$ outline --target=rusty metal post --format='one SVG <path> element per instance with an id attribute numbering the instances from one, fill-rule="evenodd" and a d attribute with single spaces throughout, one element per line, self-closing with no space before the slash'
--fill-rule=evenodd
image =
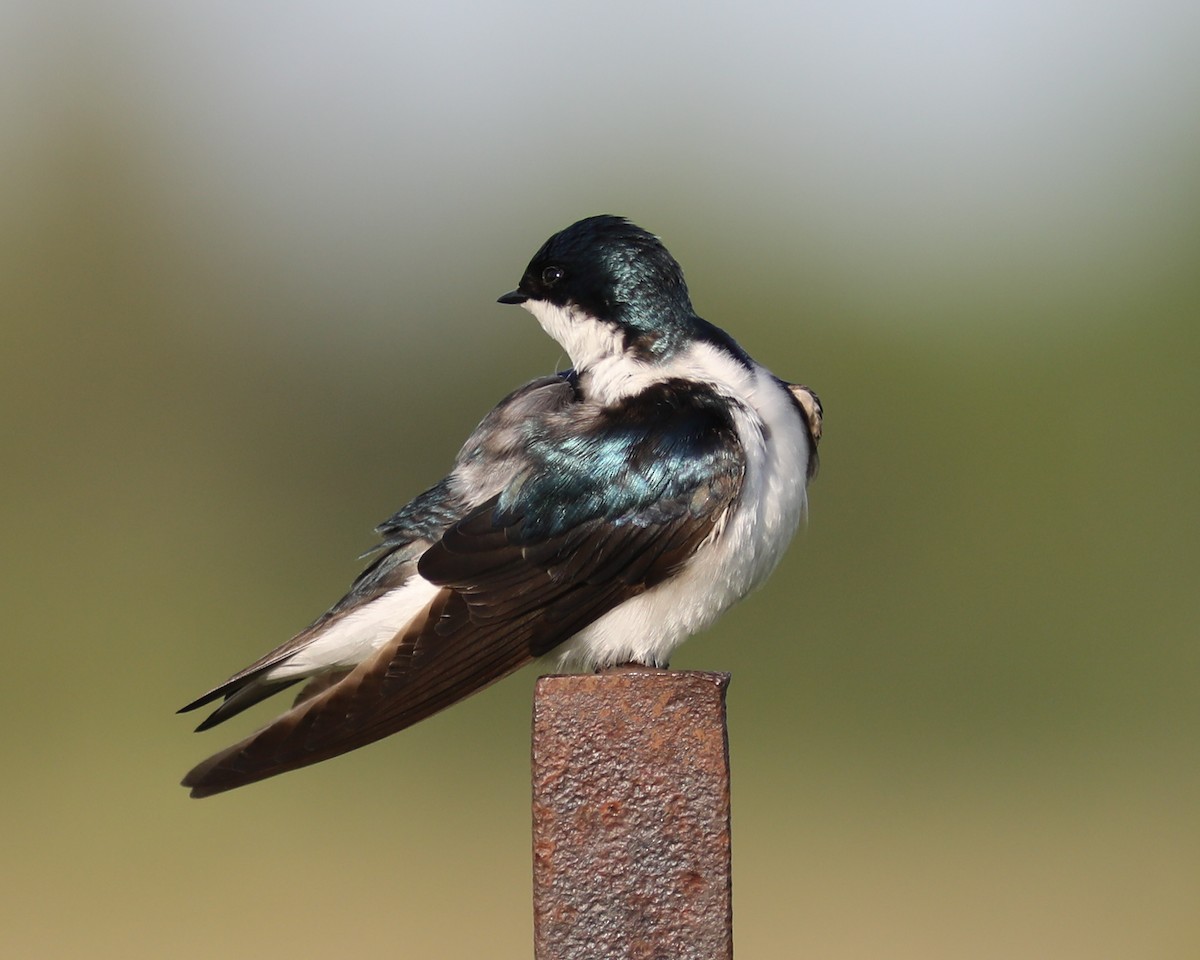
<path id="1" fill-rule="evenodd" d="M 542 677 L 536 687 L 533 726 L 534 937 L 537 960 L 732 960 L 732 926 L 729 768 L 725 716 L 726 674 L 628 668 L 604 674 Z"/>

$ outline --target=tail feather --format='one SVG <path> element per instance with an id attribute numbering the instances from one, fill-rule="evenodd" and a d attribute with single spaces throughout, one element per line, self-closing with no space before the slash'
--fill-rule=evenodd
<path id="1" fill-rule="evenodd" d="M 314 697 L 339 682 L 351 672 L 353 668 L 348 668 L 326 672 L 312 677 L 296 696 L 292 706 L 297 706 Z"/>
<path id="2" fill-rule="evenodd" d="M 194 797 L 206 797 L 324 760 L 382 738 L 411 725 L 481 689 L 531 661 L 528 629 L 509 628 L 484 637 L 469 629 L 464 600 L 451 590 L 440 590 L 422 613 L 372 656 L 324 688 L 303 689 L 296 705 L 264 728 L 197 765 L 182 781 Z M 437 628 L 453 622 L 463 626 L 444 636 Z"/>
<path id="3" fill-rule="evenodd" d="M 226 695 L 226 699 L 195 728 L 197 733 L 211 728 L 284 689 L 298 682 L 303 678 L 296 677 L 287 679 L 270 681 L 259 678 L 253 679 Z M 193 708 L 189 706 L 179 712 Z"/>

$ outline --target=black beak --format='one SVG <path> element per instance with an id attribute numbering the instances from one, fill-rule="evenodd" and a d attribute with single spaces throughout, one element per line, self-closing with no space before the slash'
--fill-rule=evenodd
<path id="1" fill-rule="evenodd" d="M 517 289 L 498 297 L 497 302 L 502 304 L 517 305 L 521 304 L 527 301 L 528 297 Z"/>

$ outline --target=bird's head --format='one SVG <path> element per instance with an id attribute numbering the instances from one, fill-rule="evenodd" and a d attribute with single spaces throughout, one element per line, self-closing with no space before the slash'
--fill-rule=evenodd
<path id="1" fill-rule="evenodd" d="M 621 217 L 602 215 L 581 220 L 551 237 L 532 258 L 517 288 L 499 298 L 501 303 L 522 305 L 534 315 L 546 331 L 566 349 L 577 371 L 617 353 L 631 353 L 650 362 L 668 357 L 695 336 L 696 320 L 681 268 L 658 238 Z"/>

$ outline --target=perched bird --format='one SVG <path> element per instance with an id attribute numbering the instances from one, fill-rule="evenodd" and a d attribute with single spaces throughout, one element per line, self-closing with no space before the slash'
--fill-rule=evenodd
<path id="1" fill-rule="evenodd" d="M 508 396 L 482 420 L 460 451 L 448 476 L 379 525 L 377 555 L 342 599 L 299 634 L 179 711 L 223 700 L 197 729 L 207 729 L 282 689 L 304 682 L 293 706 L 266 727 L 196 766 L 182 782 L 197 797 L 207 796 L 332 757 L 397 732 L 545 655 L 555 653 L 564 666 L 598 669 L 628 663 L 665 666 L 672 650 L 764 580 L 776 566 L 804 513 L 821 427 L 821 402 L 808 388 L 785 383 L 749 357 L 725 332 L 695 315 L 681 268 L 656 237 L 622 218 L 597 215 L 553 235 L 532 258 L 516 289 L 498 300 L 526 308 L 570 356 L 571 370 L 534 380 Z"/>

